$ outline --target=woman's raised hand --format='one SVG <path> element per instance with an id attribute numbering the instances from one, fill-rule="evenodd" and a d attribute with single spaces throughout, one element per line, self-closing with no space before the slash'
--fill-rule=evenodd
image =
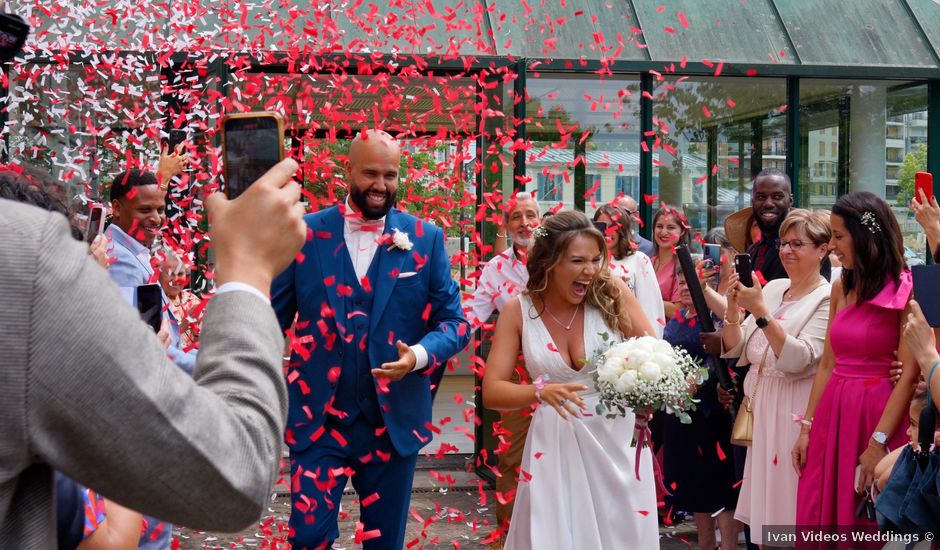
<path id="1" fill-rule="evenodd" d="M 581 384 L 548 384 L 540 391 L 541 403 L 551 405 L 559 414 L 562 418 L 567 419 L 569 414 L 576 416 L 580 416 L 579 411 L 585 411 L 585 406 L 583 400 L 578 393 L 589 388 Z"/>

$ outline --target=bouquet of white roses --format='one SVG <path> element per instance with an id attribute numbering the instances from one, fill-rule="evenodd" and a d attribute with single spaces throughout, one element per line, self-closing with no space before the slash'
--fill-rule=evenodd
<path id="1" fill-rule="evenodd" d="M 695 409 L 696 400 L 692 396 L 693 387 L 701 384 L 708 378 L 708 371 L 700 365 L 683 349 L 675 348 L 666 342 L 649 336 L 644 336 L 613 344 L 606 351 L 598 352 L 590 362 L 596 367 L 593 374 L 595 384 L 600 394 L 597 414 L 605 414 L 611 418 L 625 415 L 629 407 L 639 414 L 646 410 L 659 410 L 677 416 L 682 423 L 690 423 L 691 419 L 687 411 Z M 608 341 L 609 335 L 603 334 L 604 339 Z"/>

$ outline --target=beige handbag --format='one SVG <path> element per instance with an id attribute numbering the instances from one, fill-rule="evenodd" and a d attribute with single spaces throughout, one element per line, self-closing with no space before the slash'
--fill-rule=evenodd
<path id="1" fill-rule="evenodd" d="M 732 430 L 730 442 L 735 445 L 749 447 L 753 439 L 753 405 L 759 389 L 763 369 L 767 354 L 771 347 L 769 341 L 760 361 L 756 383 L 751 396 L 745 396 L 736 417 Z"/>

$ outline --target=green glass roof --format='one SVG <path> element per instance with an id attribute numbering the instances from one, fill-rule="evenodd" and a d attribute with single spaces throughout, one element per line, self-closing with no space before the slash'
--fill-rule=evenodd
<path id="1" fill-rule="evenodd" d="M 266 50 L 295 51 L 304 55 L 324 53 L 367 53 L 439 56 L 493 56 L 559 60 L 604 60 L 652 62 L 728 62 L 737 66 L 760 65 L 827 67 L 861 66 L 927 70 L 940 67 L 940 0 L 409 0 L 325 0 L 309 3 L 280 0 L 221 0 L 196 4 L 171 1 L 169 10 L 144 2 L 142 8 L 115 10 L 108 4 L 63 0 L 52 14 L 27 9 L 24 2 L 12 5 L 23 17 L 32 17 L 35 28 L 29 40 L 39 48 L 82 50 L 188 50 Z"/>
<path id="2" fill-rule="evenodd" d="M 811 2 L 796 0 L 778 0 L 777 5 L 781 17 L 792 39 L 800 59 L 803 64 L 938 67 L 936 55 L 923 32 L 916 16 L 906 4 L 906 0 L 856 0 L 840 2 L 837 8 L 829 2 Z M 934 30 L 940 22 L 940 5 L 929 1 L 922 6 L 922 13 L 932 20 Z"/>
<path id="3" fill-rule="evenodd" d="M 797 62 L 783 26 L 777 17 L 771 0 L 722 0 L 703 2 L 699 0 L 684 0 L 669 2 L 667 10 L 659 8 L 665 3 L 635 0 L 634 5 L 639 16 L 647 43 L 654 60 L 680 60 L 684 57 L 691 61 L 712 60 L 740 63 L 777 63 L 792 64 Z"/>

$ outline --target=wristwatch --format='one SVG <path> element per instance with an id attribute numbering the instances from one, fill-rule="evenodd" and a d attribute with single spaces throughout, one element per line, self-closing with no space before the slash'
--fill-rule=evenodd
<path id="1" fill-rule="evenodd" d="M 770 316 L 765 315 L 760 317 L 756 319 L 756 326 L 761 329 L 766 328 L 769 324 L 771 320 Z"/>
<path id="2" fill-rule="evenodd" d="M 877 431 L 872 434 L 871 438 L 880 445 L 885 445 L 888 439 L 887 433 Z"/>

